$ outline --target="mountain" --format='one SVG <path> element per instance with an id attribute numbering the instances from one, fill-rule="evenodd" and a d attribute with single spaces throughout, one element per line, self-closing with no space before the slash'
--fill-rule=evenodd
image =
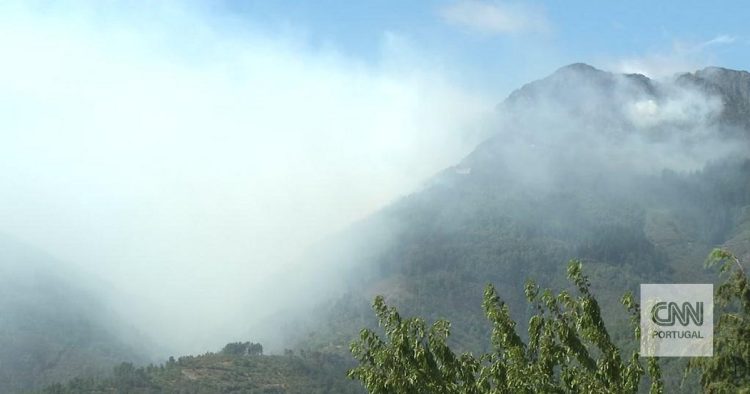
<path id="1" fill-rule="evenodd" d="M 361 327 L 374 325 L 369 306 L 374 294 L 382 294 L 405 315 L 419 315 L 429 319 L 446 318 L 452 322 L 452 342 L 459 350 L 487 350 L 488 326 L 480 308 L 483 285 L 493 282 L 517 321 L 528 321 L 523 288 L 526 279 L 533 279 L 543 286 L 566 288 L 565 269 L 568 259 L 581 258 L 614 333 L 626 338 L 627 323 L 618 298 L 629 289 L 638 295 L 639 283 L 709 283 L 717 279 L 701 267 L 710 249 L 724 245 L 747 258 L 750 251 L 750 130 L 747 113 L 750 98 L 747 72 L 712 68 L 657 81 L 638 74 L 612 74 L 581 63 L 564 67 L 548 77 L 521 87 L 498 106 L 498 131 L 454 167 L 442 171 L 417 192 L 398 201 L 348 230 L 342 243 L 330 245 L 330 260 L 347 259 L 353 266 L 349 291 L 336 301 L 322 307 L 311 338 L 299 338 L 301 343 L 332 351 L 344 350 Z M 367 246 L 373 234 L 389 234 L 387 240 L 379 239 L 376 246 Z"/>
<path id="2" fill-rule="evenodd" d="M 138 348 L 125 341 L 117 330 L 118 322 L 93 295 L 90 291 L 78 284 L 80 278 L 64 268 L 65 264 L 42 252 L 7 237 L 0 237 L 0 392 L 6 393 L 21 392 L 41 388 L 51 383 L 65 380 L 78 376 L 102 376 L 110 373 L 113 366 L 124 361 L 144 362 L 148 360 Z"/>
<path id="3" fill-rule="evenodd" d="M 294 355 L 251 358 L 209 354 L 135 372 L 127 366 L 107 381 L 70 383 L 98 385 L 101 391 L 116 390 L 118 376 L 135 376 L 146 385 L 140 390 L 271 390 L 294 392 L 304 385 L 323 390 L 333 384 L 342 384 L 349 344 L 363 327 L 377 327 L 370 305 L 375 294 L 382 294 L 405 315 L 418 315 L 431 320 L 442 318 L 452 321 L 450 343 L 456 350 L 487 351 L 489 326 L 481 310 L 482 288 L 492 282 L 518 322 L 526 322 L 530 313 L 524 297 L 524 282 L 531 278 L 543 287 L 569 288 L 564 275 L 568 259 L 581 258 L 612 334 L 626 347 L 638 346 L 623 339 L 631 336 L 619 298 L 629 289 L 637 295 L 641 283 L 711 283 L 717 278 L 701 267 L 710 249 L 723 245 L 747 260 L 750 255 L 750 78 L 748 72 L 710 68 L 657 81 L 638 74 L 614 74 L 582 63 L 565 66 L 546 78 L 522 86 L 497 106 L 496 132 L 455 166 L 441 171 L 418 190 L 354 225 L 311 253 L 312 267 L 335 267 L 348 285 L 343 294 L 311 310 L 309 319 L 294 316 L 292 323 L 273 320 L 274 327 L 290 327 L 287 346 L 332 358 L 330 362 L 318 360 L 318 369 Z M 681 360 L 666 361 L 669 388 L 675 389 L 681 377 Z"/>
<path id="4" fill-rule="evenodd" d="M 746 71 L 739 71 L 716 67 L 709 67 L 694 73 L 687 73 L 678 76 L 678 81 L 684 84 L 700 87 L 705 93 L 717 95 L 721 97 L 723 103 L 722 118 L 727 122 L 736 126 L 741 130 L 745 131 L 750 130 L 750 74 Z"/>

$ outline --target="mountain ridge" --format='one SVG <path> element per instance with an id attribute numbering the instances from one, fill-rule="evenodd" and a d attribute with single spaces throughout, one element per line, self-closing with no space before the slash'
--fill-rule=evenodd
<path id="1" fill-rule="evenodd" d="M 578 62 L 516 90 L 498 105 L 498 112 L 517 111 L 500 118 L 499 130 L 455 165 L 440 172 L 421 190 L 398 200 L 368 219 L 372 229 L 382 225 L 392 230 L 392 240 L 378 252 L 349 259 L 369 268 L 370 277 L 353 281 L 350 291 L 323 314 L 326 328 L 318 327 L 313 343 L 333 352 L 357 335 L 354 327 L 371 326 L 367 295 L 382 294 L 405 315 L 418 315 L 429 319 L 446 318 L 452 322 L 452 343 L 460 350 L 480 351 L 488 345 L 476 339 L 487 337 L 481 313 L 481 290 L 486 283 L 494 283 L 517 321 L 525 321 L 523 282 L 530 278 L 545 286 L 565 288 L 565 262 L 572 258 L 581 258 L 603 303 L 607 320 L 615 323 L 614 333 L 626 326 L 618 312 L 619 298 L 626 291 L 637 293 L 639 283 L 665 282 L 710 283 L 717 279 L 702 269 L 703 260 L 714 246 L 729 245 L 743 254 L 750 250 L 750 222 L 746 219 L 750 204 L 750 163 L 746 151 L 750 130 L 733 111 L 736 107 L 722 108 L 724 101 L 743 100 L 750 87 L 739 86 L 742 93 L 717 101 L 703 93 L 722 94 L 723 90 L 704 91 L 695 82 L 683 87 L 678 79 L 655 82 L 642 75 L 613 74 Z M 631 118 L 635 109 L 643 110 L 648 122 Z M 699 79 L 707 86 L 719 86 L 712 75 Z M 690 166 L 681 165 L 682 159 L 700 152 Z M 735 70 L 729 76 L 746 74 Z M 603 97 L 618 101 L 598 101 Z"/>

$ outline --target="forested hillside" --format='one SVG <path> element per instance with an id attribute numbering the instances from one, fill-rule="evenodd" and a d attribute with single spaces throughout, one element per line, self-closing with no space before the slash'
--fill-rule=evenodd
<path id="1" fill-rule="evenodd" d="M 139 367 L 127 362 L 115 366 L 111 377 L 104 379 L 75 379 L 65 384 L 50 385 L 42 391 L 46 394 L 107 393 L 256 393 L 363 393 L 359 384 L 344 378 L 348 368 L 352 368 L 354 364 L 350 358 L 313 351 L 286 351 L 284 355 L 263 355 L 261 344 L 246 343 L 229 343 L 219 352 L 195 356 L 171 357 L 165 364 Z"/>
<path id="2" fill-rule="evenodd" d="M 136 346 L 124 340 L 123 333 L 129 326 L 106 311 L 106 307 L 94 297 L 92 292 L 70 283 L 79 278 L 63 263 L 42 252 L 6 237 L 0 237 L 0 392 L 19 392 L 41 388 L 51 383 L 65 380 L 78 376 L 107 376 L 115 364 L 125 361 L 141 363 L 147 361 L 140 346 Z"/>

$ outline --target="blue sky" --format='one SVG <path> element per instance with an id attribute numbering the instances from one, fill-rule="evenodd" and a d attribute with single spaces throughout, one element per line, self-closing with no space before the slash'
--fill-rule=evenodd
<path id="1" fill-rule="evenodd" d="M 745 69 L 749 60 L 750 26 L 747 22 L 750 6 L 740 0 L 715 3 L 690 1 L 674 2 L 635 1 L 623 2 L 561 1 L 537 2 L 467 1 L 264 1 L 226 2 L 224 10 L 240 15 L 251 23 L 270 29 L 291 28 L 304 32 L 310 45 L 331 47 L 369 61 L 377 61 L 385 35 L 396 35 L 454 72 L 468 76 L 467 83 L 504 92 L 529 80 L 541 77 L 568 63 L 585 62 L 616 71 L 637 71 L 659 75 L 711 65 Z M 493 9 L 501 16 L 504 12 L 509 18 L 481 23 L 482 15 Z M 502 28 L 521 17 L 528 22 Z M 449 15 L 462 11 L 465 16 L 459 21 Z"/>

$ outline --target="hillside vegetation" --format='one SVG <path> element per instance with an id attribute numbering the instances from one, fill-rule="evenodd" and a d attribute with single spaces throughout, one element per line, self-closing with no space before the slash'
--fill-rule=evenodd
<path id="1" fill-rule="evenodd" d="M 165 363 L 157 366 L 136 367 L 131 363 L 123 363 L 115 367 L 111 377 L 102 379 L 78 378 L 64 384 L 51 385 L 42 391 L 47 394 L 104 393 L 269 393 L 361 393 L 362 389 L 357 383 L 344 379 L 347 368 L 353 367 L 352 359 L 318 352 L 288 352 L 284 355 L 264 355 L 239 343 L 230 343 L 220 352 L 201 355 L 172 358 Z"/>

